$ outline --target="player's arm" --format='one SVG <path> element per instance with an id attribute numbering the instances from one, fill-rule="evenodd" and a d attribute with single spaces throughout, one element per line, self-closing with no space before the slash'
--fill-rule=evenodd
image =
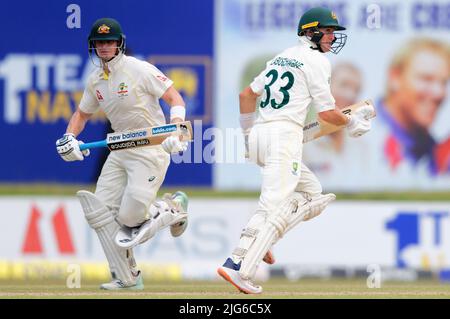
<path id="1" fill-rule="evenodd" d="M 319 118 L 323 121 L 338 126 L 346 126 L 348 130 L 348 134 L 352 137 L 358 137 L 366 133 L 370 130 L 371 126 L 369 119 L 369 115 L 372 111 L 371 106 L 363 106 L 355 111 L 353 115 L 348 115 L 344 114 L 340 111 L 335 109 L 328 110 L 318 113 Z"/>
<path id="2" fill-rule="evenodd" d="M 177 90 L 172 86 L 170 86 L 161 97 L 170 107 L 170 122 L 173 123 L 181 122 L 185 121 L 185 116 L 186 112 L 184 100 Z M 170 154 L 184 151 L 188 148 L 188 143 L 180 141 L 180 138 L 176 136 L 171 136 L 162 141 L 161 145 L 166 152 Z"/>
<path id="3" fill-rule="evenodd" d="M 248 86 L 239 94 L 240 116 L 240 123 L 244 136 L 248 135 L 254 123 L 256 108 L 256 103 L 259 96 L 258 94 L 254 92 L 250 86 Z"/>
<path id="4" fill-rule="evenodd" d="M 253 92 L 253 91 L 248 85 L 239 95 L 240 109 L 240 113 L 243 114 L 254 113 L 256 110 L 256 102 L 259 95 Z"/>
<path id="5" fill-rule="evenodd" d="M 178 91 L 171 85 L 161 97 L 170 107 L 170 123 L 183 122 L 185 119 L 186 110 L 185 107 L 185 103 L 182 97 Z"/>
<path id="6" fill-rule="evenodd" d="M 66 130 L 66 134 L 73 134 L 75 138 L 77 136 L 83 131 L 86 124 L 89 119 L 92 115 L 93 114 L 86 113 L 80 110 L 79 106 L 72 116 L 69 122 L 68 126 Z"/>
<path id="7" fill-rule="evenodd" d="M 329 63 L 323 63 L 315 64 L 314 67 L 309 69 L 304 73 L 308 83 L 308 88 L 312 98 L 314 105 L 318 111 L 319 119 L 336 126 L 347 126 L 350 137 L 358 137 L 370 130 L 370 122 L 365 117 L 364 111 L 358 112 L 351 116 L 343 114 L 343 113 L 335 109 L 335 100 L 332 95 L 330 85 L 329 86 L 331 75 L 331 67 Z"/>
<path id="8" fill-rule="evenodd" d="M 249 154 L 248 136 L 250 131 L 254 124 L 256 111 L 256 103 L 259 96 L 258 94 L 254 92 L 250 86 L 248 86 L 239 94 L 240 116 L 240 124 L 244 137 L 245 153 L 245 157 L 248 158 Z"/>
<path id="9" fill-rule="evenodd" d="M 318 113 L 319 118 L 324 121 L 332 124 L 337 126 L 348 125 L 350 120 L 350 118 L 341 112 L 336 109 L 333 109 L 329 110 Z"/>

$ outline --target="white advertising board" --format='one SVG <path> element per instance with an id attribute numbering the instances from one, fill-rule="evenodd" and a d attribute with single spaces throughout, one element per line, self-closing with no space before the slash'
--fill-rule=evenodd
<path id="1" fill-rule="evenodd" d="M 388 267 L 411 268 L 430 270 L 450 267 L 450 203 L 400 202 L 337 201 L 329 206 L 323 214 L 310 221 L 300 224 L 280 240 L 273 249 L 278 265 L 296 264 L 307 267 L 324 266 L 365 267 L 371 263 Z M 0 211 L 3 217 L 0 234 L 0 261 L 30 261 L 37 260 L 79 262 L 105 262 L 104 256 L 95 234 L 86 223 L 78 201 L 74 198 L 2 197 L 0 201 Z M 159 265 L 178 265 L 185 278 L 214 278 L 216 269 L 231 253 L 238 241 L 242 228 L 257 205 L 256 199 L 195 199 L 190 201 L 188 230 L 179 238 L 172 238 L 167 230 L 160 233 L 150 241 L 135 249 L 137 262 Z M 261 271 L 267 271 L 264 264 Z"/>

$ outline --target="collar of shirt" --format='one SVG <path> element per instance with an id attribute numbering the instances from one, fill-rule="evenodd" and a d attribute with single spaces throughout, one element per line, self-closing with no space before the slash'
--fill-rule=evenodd
<path id="1" fill-rule="evenodd" d="M 103 67 L 104 66 L 100 66 L 97 71 L 94 71 L 97 76 L 94 78 L 93 83 L 94 84 L 101 80 L 106 80 L 110 77 L 109 76 L 110 73 L 114 73 L 119 69 L 121 68 L 124 62 L 124 60 L 126 56 L 122 53 L 121 53 L 108 62 L 107 62 L 106 66 L 108 67 L 109 73 L 109 74 L 105 75 L 106 74 Z"/>
<path id="2" fill-rule="evenodd" d="M 307 36 L 300 36 L 300 40 L 299 41 L 301 45 L 306 45 L 310 47 L 312 49 L 316 49 L 317 47 L 317 45 L 306 37 Z"/>
<path id="3" fill-rule="evenodd" d="M 125 56 L 123 53 L 120 53 L 111 60 L 108 62 L 106 64 L 110 72 L 113 73 L 120 69 L 123 64 Z"/>
<path id="4" fill-rule="evenodd" d="M 96 82 L 102 79 L 107 80 L 108 79 L 110 74 L 115 72 L 119 69 L 120 69 L 124 62 L 125 56 L 126 58 L 125 54 L 121 53 L 120 54 L 116 56 L 108 62 L 106 64 L 107 70 L 108 68 L 109 73 L 105 73 L 103 64 L 99 69 L 98 68 L 97 75 L 98 75 L 96 80 L 94 81 Z"/>

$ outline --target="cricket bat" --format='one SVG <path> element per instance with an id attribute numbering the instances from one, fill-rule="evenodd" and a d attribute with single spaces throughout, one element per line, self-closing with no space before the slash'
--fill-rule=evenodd
<path id="1" fill-rule="evenodd" d="M 338 126 L 324 121 L 319 118 L 313 121 L 306 124 L 303 129 L 303 143 L 306 143 L 325 135 L 327 135 L 340 130 L 346 126 L 344 125 Z M 349 106 L 341 110 L 341 112 L 347 115 L 351 115 L 359 108 L 363 106 L 371 106 L 373 110 L 367 117 L 368 120 L 374 118 L 376 115 L 375 109 L 372 101 L 369 99 Z"/>
<path id="2" fill-rule="evenodd" d="M 193 137 L 193 133 L 192 126 L 190 121 L 183 121 L 185 122 L 174 123 L 165 125 L 122 132 L 108 133 L 106 139 L 88 143 L 80 144 L 80 150 L 105 147 L 109 148 L 110 151 L 114 151 L 161 144 L 168 136 L 179 136 L 181 141 L 192 141 Z"/>

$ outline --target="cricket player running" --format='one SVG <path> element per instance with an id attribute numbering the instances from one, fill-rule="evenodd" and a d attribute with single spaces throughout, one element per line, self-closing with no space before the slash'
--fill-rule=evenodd
<path id="1" fill-rule="evenodd" d="M 345 43 L 346 35 L 335 31 L 346 29 L 339 24 L 334 13 L 324 8 L 314 8 L 304 13 L 300 20 L 298 29 L 299 43 L 295 46 L 287 49 L 268 62 L 264 71 L 257 76 L 251 84 L 240 93 L 240 121 L 250 158 L 262 168 L 262 183 L 258 209 L 249 220 L 242 233 L 237 247 L 232 254 L 218 270 L 218 274 L 244 293 L 257 294 L 262 292 L 262 287 L 253 283 L 256 271 L 261 259 L 269 263 L 275 262 L 270 249 L 282 236 L 299 223 L 313 218 L 321 213 L 329 203 L 335 199 L 335 194 L 322 194 L 322 187 L 315 175 L 302 163 L 302 150 L 303 128 L 310 104 L 314 106 L 321 120 L 337 125 L 347 125 L 349 136 L 358 137 L 370 130 L 370 122 L 363 118 L 368 110 L 357 111 L 353 116 L 345 115 L 335 109 L 335 101 L 330 90 L 331 65 L 323 54 L 329 52 L 338 53 Z M 256 117 L 256 102 L 261 97 L 258 114 Z"/>
<path id="2" fill-rule="evenodd" d="M 157 192 L 164 180 L 170 159 L 170 154 L 186 150 L 188 144 L 173 136 L 165 139 L 161 145 L 119 151 L 110 153 L 103 167 L 96 186 L 95 194 L 81 190 L 77 194 L 89 225 L 96 231 L 108 261 L 113 280 L 100 286 L 104 289 L 110 290 L 133 289 L 143 289 L 142 276 L 136 265 L 133 255 L 133 247 L 151 238 L 161 229 L 169 226 L 173 237 L 181 236 L 187 225 L 187 196 L 181 191 L 172 195 L 166 194 L 161 201 L 156 199 Z M 170 105 L 170 121 L 173 123 L 185 120 L 185 104 L 181 96 L 173 86 L 173 82 L 151 64 L 125 55 L 125 38 L 120 25 L 115 19 L 103 18 L 95 22 L 88 37 L 89 53 L 95 52 L 102 66 L 90 75 L 79 106 L 71 118 L 64 136 L 56 142 L 57 153 L 66 161 L 82 160 L 89 155 L 89 151 L 80 152 L 80 142 L 76 138 L 83 130 L 90 116 L 100 109 L 104 111 L 114 131 L 118 132 L 167 124 L 159 102 L 160 97 Z M 115 238 L 119 232 L 129 234 L 131 239 L 118 246 Z"/>

